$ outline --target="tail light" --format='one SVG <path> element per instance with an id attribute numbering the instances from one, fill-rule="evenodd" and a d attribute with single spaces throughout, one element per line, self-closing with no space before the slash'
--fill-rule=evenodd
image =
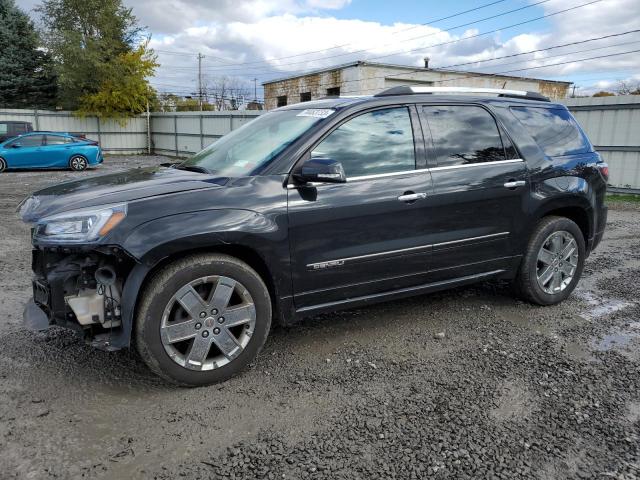
<path id="1" fill-rule="evenodd" d="M 605 181 L 608 181 L 609 177 L 609 167 L 607 163 L 601 163 L 597 165 L 599 170 Z"/>

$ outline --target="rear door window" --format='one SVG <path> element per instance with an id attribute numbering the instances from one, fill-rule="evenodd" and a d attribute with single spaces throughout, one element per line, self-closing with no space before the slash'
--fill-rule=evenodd
<path id="1" fill-rule="evenodd" d="M 469 105 L 452 105 L 422 106 L 422 111 L 427 121 L 432 140 L 432 155 L 435 159 L 438 166 L 453 166 L 506 160 L 507 156 L 498 127 L 492 115 L 482 107 Z"/>
<path id="2" fill-rule="evenodd" d="M 47 135 L 46 138 L 46 144 L 49 145 L 62 145 L 68 143 L 69 143 L 68 138 L 63 136 L 57 135 Z"/>
<path id="3" fill-rule="evenodd" d="M 558 108 L 522 107 L 510 107 L 515 116 L 525 127 L 546 155 L 552 157 L 585 153 L 591 151 L 591 146 L 571 115 L 566 109 Z"/>
<path id="4" fill-rule="evenodd" d="M 328 158 L 341 162 L 347 177 L 373 175 L 406 171 L 415 169 L 415 151 L 413 131 L 408 107 L 394 107 L 377 110 L 362 114 L 343 123 L 314 148 L 311 154 L 312 158 Z"/>

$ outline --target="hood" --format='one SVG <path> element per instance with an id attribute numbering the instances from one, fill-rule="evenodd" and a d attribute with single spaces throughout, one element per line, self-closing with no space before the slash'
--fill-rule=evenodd
<path id="1" fill-rule="evenodd" d="M 19 207 L 19 214 L 25 222 L 33 223 L 46 216 L 74 209 L 99 205 L 126 202 L 148 197 L 206 188 L 219 188 L 227 183 L 229 179 L 207 174 L 164 167 L 150 167 L 148 168 L 139 168 L 117 173 L 97 176 L 86 179 L 62 183 L 38 191 L 23 201 Z"/>

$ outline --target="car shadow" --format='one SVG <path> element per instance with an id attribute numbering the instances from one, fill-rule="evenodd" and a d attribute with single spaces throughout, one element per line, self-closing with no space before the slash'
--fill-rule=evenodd
<path id="1" fill-rule="evenodd" d="M 53 377 L 64 388 L 95 388 L 115 390 L 125 389 L 131 393 L 179 388 L 157 377 L 149 370 L 133 348 L 112 352 L 98 350 L 86 344 L 74 331 L 53 327 L 47 331 L 38 333 L 25 330 L 17 330 L 0 337 L 0 348 L 3 357 L 10 357 L 16 366 L 28 366 L 27 377 L 33 377 L 35 383 L 50 382 Z M 368 336 L 373 343 L 386 330 L 391 319 L 397 332 L 411 331 L 419 321 L 428 331 L 442 328 L 437 318 L 427 317 L 424 312 L 445 310 L 452 304 L 460 305 L 467 301 L 470 306 L 478 301 L 515 304 L 517 300 L 510 296 L 509 287 L 502 283 L 486 283 L 382 303 L 357 309 L 345 310 L 308 317 L 290 326 L 274 325 L 263 352 L 289 354 L 293 345 L 299 350 L 313 355 L 319 342 L 329 348 L 343 343 L 346 329 L 365 334 L 362 340 L 366 345 Z M 257 365 L 263 361 L 258 356 Z"/>

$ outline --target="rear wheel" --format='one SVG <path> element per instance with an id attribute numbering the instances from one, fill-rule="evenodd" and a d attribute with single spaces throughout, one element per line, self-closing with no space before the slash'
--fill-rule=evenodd
<path id="1" fill-rule="evenodd" d="M 1 156 L 0 159 L 0 173 L 4 172 L 6 170 L 7 166 L 6 162 Z"/>
<path id="2" fill-rule="evenodd" d="M 70 159 L 69 164 L 70 168 L 75 171 L 83 171 L 87 169 L 88 165 L 87 159 L 84 156 L 80 155 L 75 155 Z"/>
<path id="3" fill-rule="evenodd" d="M 240 372 L 256 357 L 266 340 L 271 325 L 271 301 L 267 288 L 258 274 L 245 263 L 229 255 L 192 255 L 171 264 L 155 275 L 143 293 L 136 319 L 136 345 L 141 356 L 154 373 L 174 383 L 187 386 L 201 386 L 225 380 Z"/>
<path id="4" fill-rule="evenodd" d="M 572 220 L 562 217 L 551 216 L 544 218 L 540 221 L 530 239 L 516 282 L 517 289 L 526 300 L 542 305 L 551 305 L 561 302 L 569 296 L 579 281 L 583 269 L 585 256 L 585 243 L 583 235 L 580 229 Z"/>

